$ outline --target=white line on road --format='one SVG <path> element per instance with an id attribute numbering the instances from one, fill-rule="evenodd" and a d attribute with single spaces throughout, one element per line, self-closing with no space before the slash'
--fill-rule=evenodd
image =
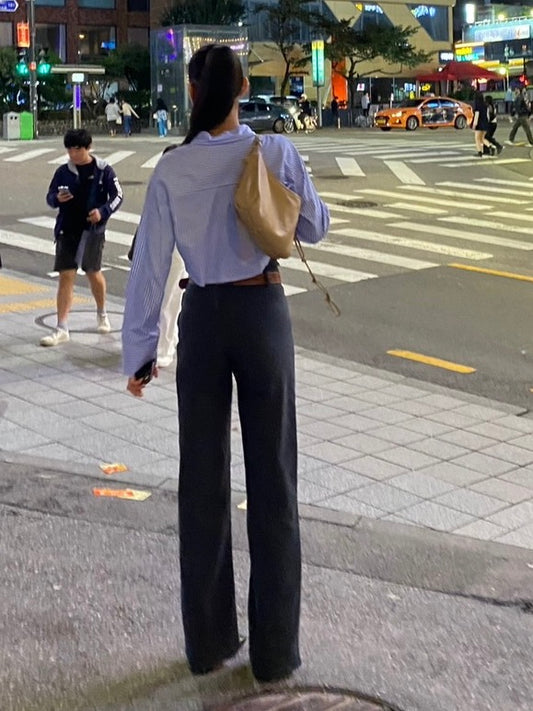
<path id="1" fill-rule="evenodd" d="M 124 151 L 117 151 L 106 156 L 105 161 L 111 165 L 115 165 L 120 162 L 129 157 L 135 153 L 135 151 L 122 150 Z"/>
<path id="2" fill-rule="evenodd" d="M 464 217 L 457 217 L 451 216 L 449 217 L 438 218 L 440 221 L 463 224 L 471 225 L 475 227 L 481 227 L 489 229 L 498 230 L 531 236 L 531 226 L 523 227 L 496 222 L 492 220 L 487 220 Z"/>
<path id="3" fill-rule="evenodd" d="M 141 165 L 141 168 L 154 168 L 157 164 L 163 153 L 164 152 L 160 151 Z"/>
<path id="4" fill-rule="evenodd" d="M 463 230 L 456 230 L 436 225 L 427 226 L 411 222 L 404 222 L 395 224 L 396 228 L 412 231 L 428 233 L 450 237 L 460 240 L 471 241 L 526 251 L 533 251 L 533 244 L 496 237 L 486 234 L 467 232 Z M 457 218 L 461 223 L 466 220 L 463 218 Z M 443 220 L 448 218 L 437 218 Z"/>
<path id="5" fill-rule="evenodd" d="M 55 224 L 55 220 L 53 217 L 39 216 L 38 217 L 22 218 L 17 221 L 49 230 L 53 230 Z M 131 234 L 119 232 L 111 230 L 106 230 L 106 241 L 117 244 L 130 247 L 133 235 Z"/>
<path id="6" fill-rule="evenodd" d="M 63 154 L 58 157 L 51 160 L 47 161 L 48 164 L 53 165 L 60 165 L 65 164 L 68 160 L 68 156 L 65 154 Z"/>
<path id="7" fill-rule="evenodd" d="M 112 214 L 110 218 L 133 224 L 138 225 L 140 221 L 140 214 L 130 212 L 121 210 Z"/>
<path id="8" fill-rule="evenodd" d="M 489 178 L 476 178 L 474 182 L 486 182 L 491 184 L 498 184 L 515 186 L 522 189 L 527 189 L 527 184 L 523 180 L 521 181 L 501 179 Z"/>
<path id="9" fill-rule="evenodd" d="M 330 211 L 345 213 L 353 215 L 360 215 L 370 217 L 376 219 L 402 219 L 402 216 L 389 212 L 383 211 L 382 209 L 360 208 L 336 205 L 337 204 L 326 203 Z"/>
<path id="10" fill-rule="evenodd" d="M 499 159 L 493 160 L 483 161 L 483 166 L 492 165 L 492 166 L 499 165 L 517 163 L 526 162 L 530 162 L 529 159 L 523 159 L 517 158 L 515 159 Z M 481 162 L 479 158 L 477 161 L 466 162 L 458 164 L 456 163 L 445 163 L 439 164 L 443 167 L 456 168 L 461 168 L 467 166 L 479 166 Z"/>
<path id="11" fill-rule="evenodd" d="M 377 278 L 377 275 L 344 268 L 339 266 L 315 262 L 313 264 L 313 271 L 317 274 L 321 276 L 327 277 L 341 281 L 352 283 L 373 278 Z M 307 272 L 307 266 L 298 258 L 290 257 L 281 263 L 282 268 L 286 268 L 298 271 Z"/>
<path id="12" fill-rule="evenodd" d="M 43 155 L 50 152 L 52 152 L 56 149 L 48 148 L 41 148 L 32 150 L 3 159 L 6 162 L 21 162 L 29 160 Z"/>
<path id="13" fill-rule="evenodd" d="M 286 284 L 282 284 L 282 286 L 286 296 L 292 296 L 299 293 L 304 293 L 308 291 L 308 289 L 293 286 Z"/>
<path id="14" fill-rule="evenodd" d="M 528 197 L 529 199 L 533 199 L 533 192 L 525 186 L 523 184 L 521 191 L 515 189 L 484 185 L 479 185 L 475 183 L 466 183 L 451 181 L 443 181 L 435 184 L 438 186 L 458 187 L 463 189 L 462 195 L 464 195 L 464 190 L 483 190 L 486 192 L 493 192 L 499 194 L 509 194 L 511 195 Z M 503 198 L 504 200 L 508 200 L 508 198 Z M 494 199 L 492 195 L 490 199 Z M 529 202 L 527 201 L 519 201 L 522 202 Z"/>
<path id="15" fill-rule="evenodd" d="M 529 208 L 526 208 L 526 212 L 522 213 L 513 213 L 501 211 L 495 211 L 490 213 L 490 216 L 500 217 L 509 220 L 524 221 L 531 225 L 532 218 L 530 214 L 527 214 L 527 211 L 533 210 L 533 206 Z M 531 234 L 531 229 L 529 230 L 530 234 Z M 507 230 L 507 224 L 506 227 Z"/>
<path id="16" fill-rule="evenodd" d="M 360 167 L 354 158 L 340 156 L 342 157 L 335 157 L 335 160 L 342 174 L 346 176 L 355 177 L 365 177 L 365 174 Z"/>
<path id="17" fill-rule="evenodd" d="M 417 158 L 408 161 L 414 163 L 420 163 L 437 162 L 445 160 L 451 160 L 452 158 L 449 156 L 453 156 L 453 161 L 459 162 L 464 161 L 468 161 L 472 160 L 471 154 L 467 156 L 463 155 L 451 154 L 442 154 L 438 157 L 434 157 L 421 159 Z"/>
<path id="18" fill-rule="evenodd" d="M 4 230 L 0 229 L 0 243 L 6 245 L 23 249 L 43 254 L 51 255 L 55 255 L 55 246 L 52 240 L 47 240 L 16 232 Z"/>
<path id="19" fill-rule="evenodd" d="M 397 202 L 395 203 L 384 204 L 386 208 L 392 208 L 413 211 L 431 215 L 438 215 L 447 214 L 447 210 L 437 208 L 433 208 L 425 205 L 417 205 L 405 203 Z"/>
<path id="20" fill-rule="evenodd" d="M 419 270 L 439 266 L 438 264 L 421 260 L 404 257 L 397 255 L 352 246 L 343 244 L 334 243 L 327 240 L 313 246 L 321 252 L 326 252 L 363 260 L 401 267 L 412 270 Z"/>
<path id="21" fill-rule="evenodd" d="M 380 195 L 386 197 L 403 200 L 406 199 L 411 199 L 415 201 L 445 206 L 450 208 L 463 207 L 472 210 L 486 211 L 490 209 L 490 205 L 482 205 L 469 202 L 460 203 L 456 201 L 439 199 L 432 197 L 427 197 L 416 195 L 410 195 L 404 192 L 398 192 L 367 188 L 356 191 L 359 193 Z"/>
<path id="22" fill-rule="evenodd" d="M 426 251 L 475 261 L 489 259 L 494 255 L 488 253 L 484 253 L 441 244 L 403 237 L 395 235 L 373 232 L 351 228 L 344 228 L 339 230 L 335 230 L 330 233 L 332 234 L 355 238 L 364 241 L 373 241 L 422 251 Z"/>
<path id="23" fill-rule="evenodd" d="M 384 163 L 402 183 L 414 185 L 425 185 L 424 181 L 410 168 L 405 163 L 401 161 L 385 160 Z"/>
<path id="24" fill-rule="evenodd" d="M 442 195 L 452 197 L 464 198 L 468 190 L 485 190 L 487 189 L 483 186 L 470 185 L 465 187 L 463 191 L 456 191 L 433 187 L 417 187 L 409 185 L 399 186 L 403 190 L 408 190 L 428 192 L 438 195 Z M 503 196 L 485 195 L 479 195 L 474 193 L 473 196 L 476 198 L 481 197 L 494 202 L 501 202 L 519 205 L 527 204 L 530 200 L 521 200 Z"/>

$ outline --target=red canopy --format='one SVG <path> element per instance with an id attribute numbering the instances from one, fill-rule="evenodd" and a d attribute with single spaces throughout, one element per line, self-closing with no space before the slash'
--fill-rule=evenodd
<path id="1" fill-rule="evenodd" d="M 420 81 L 459 81 L 473 79 L 502 79 L 502 75 L 484 68 L 471 62 L 467 62 L 451 61 L 444 66 L 442 70 L 434 72 L 430 74 L 423 75 L 416 77 Z"/>

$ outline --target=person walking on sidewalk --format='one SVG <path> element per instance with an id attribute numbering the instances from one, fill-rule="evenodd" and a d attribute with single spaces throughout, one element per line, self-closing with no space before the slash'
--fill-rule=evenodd
<path id="1" fill-rule="evenodd" d="M 526 134 L 529 144 L 533 146 L 533 137 L 529 123 L 530 106 L 525 95 L 525 90 L 517 89 L 516 88 L 513 106 L 515 116 L 515 120 L 510 132 L 509 139 L 505 142 L 510 145 L 513 145 L 515 137 L 519 127 L 521 126 Z"/>
<path id="2" fill-rule="evenodd" d="M 489 125 L 485 137 L 493 147 L 494 146 L 498 155 L 503 151 L 503 147 L 494 137 L 497 126 L 497 111 L 491 95 L 486 95 L 485 100 L 487 110 L 487 114 Z"/>
<path id="3" fill-rule="evenodd" d="M 112 167 L 89 152 L 92 144 L 91 136 L 86 129 L 69 129 L 64 136 L 64 144 L 70 160 L 56 170 L 49 186 L 46 201 L 51 208 L 59 208 L 54 229 L 56 250 L 54 270 L 60 272 L 57 296 L 57 326 L 53 333 L 42 338 L 39 343 L 43 346 L 55 346 L 68 341 L 70 337 L 67 322 L 72 303 L 76 272 L 79 265 L 86 273 L 97 308 L 97 333 L 108 333 L 111 329 L 106 310 L 106 282 L 101 270 L 102 253 L 104 245 L 106 224 L 111 214 L 120 208 L 123 198 L 122 188 Z"/>
<path id="4" fill-rule="evenodd" d="M 109 134 L 111 136 L 116 136 L 116 131 L 117 125 L 122 121 L 121 116 L 120 108 L 116 102 L 115 98 L 112 97 L 108 103 L 105 108 L 105 114 L 107 122 Z"/>
<path id="5" fill-rule="evenodd" d="M 156 105 L 154 114 L 154 118 L 157 122 L 158 132 L 159 137 L 163 138 L 166 137 L 168 130 L 168 108 L 166 104 L 162 98 L 158 97 L 156 101 Z"/>
<path id="6" fill-rule="evenodd" d="M 177 375 L 180 459 L 179 466 L 179 528 L 181 575 L 181 600 L 187 661 L 193 674 L 208 674 L 238 652 L 242 642 L 238 632 L 231 537 L 230 454 L 232 378 L 236 380 L 245 463 L 250 571 L 248 615 L 250 659 L 253 673 L 259 681 L 274 681 L 288 676 L 300 665 L 299 636 L 301 561 L 297 497 L 297 453 L 295 403 L 294 346 L 289 311 L 277 264 L 259 249 L 238 219 L 233 199 L 245 160 L 256 138 L 248 126 L 238 125 L 239 100 L 250 88 L 237 55 L 226 45 L 205 45 L 193 55 L 188 68 L 192 106 L 189 131 L 182 146 L 162 157 L 152 175 L 137 235 L 133 263 L 127 287 L 123 331 L 124 372 L 128 375 L 127 390 L 139 398 L 146 384 L 137 372 L 156 360 L 160 305 L 173 251 L 177 247 L 184 260 L 189 277 L 180 312 Z M 302 241 L 316 243 L 324 237 L 329 225 L 329 212 L 317 194 L 295 146 L 282 135 L 267 135 L 262 138 L 264 159 L 270 170 L 302 199 L 297 235 Z"/>
<path id="7" fill-rule="evenodd" d="M 486 133 L 489 127 L 488 108 L 483 98 L 483 94 L 476 90 L 474 98 L 474 116 L 472 122 L 472 127 L 474 131 L 474 135 L 477 154 L 480 158 L 484 155 L 484 147 L 486 147 L 490 155 L 494 155 L 495 149 L 486 137 Z"/>
<path id="8" fill-rule="evenodd" d="M 120 109 L 123 119 L 123 129 L 124 135 L 128 137 L 131 136 L 132 128 L 132 118 L 133 116 L 139 119 L 139 116 L 133 108 L 128 102 L 123 100 L 120 105 Z"/>

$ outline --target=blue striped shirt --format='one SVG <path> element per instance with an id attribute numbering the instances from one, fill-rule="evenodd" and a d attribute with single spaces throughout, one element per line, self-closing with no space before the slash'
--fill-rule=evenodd
<path id="1" fill-rule="evenodd" d="M 130 376 L 146 362 L 155 357 L 157 348 L 159 312 L 174 246 L 179 250 L 191 279 L 200 286 L 239 280 L 261 273 L 269 262 L 269 257 L 256 247 L 243 225 L 238 221 L 234 205 L 234 194 L 243 166 L 243 161 L 252 146 L 255 135 L 246 125 L 216 136 L 203 131 L 190 143 L 165 154 L 157 164 L 149 184 L 137 236 L 132 266 L 127 288 L 124 320 L 122 332 L 124 372 Z M 302 160 L 293 144 L 283 136 L 267 135 L 262 138 L 262 150 L 265 162 L 272 172 L 287 186 L 302 197 L 302 202 L 297 234 L 302 242 L 315 243 L 324 238 L 329 226 L 329 211 L 318 196 Z"/>

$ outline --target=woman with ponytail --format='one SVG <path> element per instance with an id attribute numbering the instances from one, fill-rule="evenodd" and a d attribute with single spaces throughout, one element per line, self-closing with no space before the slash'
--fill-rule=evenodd
<path id="1" fill-rule="evenodd" d="M 236 216 L 233 195 L 256 134 L 238 121 L 239 100 L 249 91 L 238 57 L 228 46 L 208 45 L 195 52 L 189 65 L 189 90 L 193 106 L 189 131 L 182 145 L 161 158 L 149 183 L 127 289 L 123 331 L 124 371 L 128 376 L 127 390 L 140 398 L 147 381 L 137 372 L 156 359 L 160 305 L 175 246 L 190 274 L 180 313 L 177 376 L 179 427 L 179 516 L 182 612 L 187 660 L 194 675 L 212 672 L 237 653 L 242 643 L 238 630 L 232 554 L 230 453 L 232 382 L 235 378 L 242 437 L 247 494 L 247 519 L 250 561 L 248 612 L 249 652 L 253 674 L 260 681 L 274 681 L 288 676 L 300 665 L 299 636 L 301 561 L 297 499 L 297 450 L 295 404 L 294 348 L 289 312 L 277 264 L 258 248 Z M 302 160 L 292 143 L 282 136 L 269 134 L 262 139 L 262 152 L 268 168 L 303 200 L 296 234 L 302 242 L 317 243 L 328 231 L 329 215 L 312 184 Z"/>

